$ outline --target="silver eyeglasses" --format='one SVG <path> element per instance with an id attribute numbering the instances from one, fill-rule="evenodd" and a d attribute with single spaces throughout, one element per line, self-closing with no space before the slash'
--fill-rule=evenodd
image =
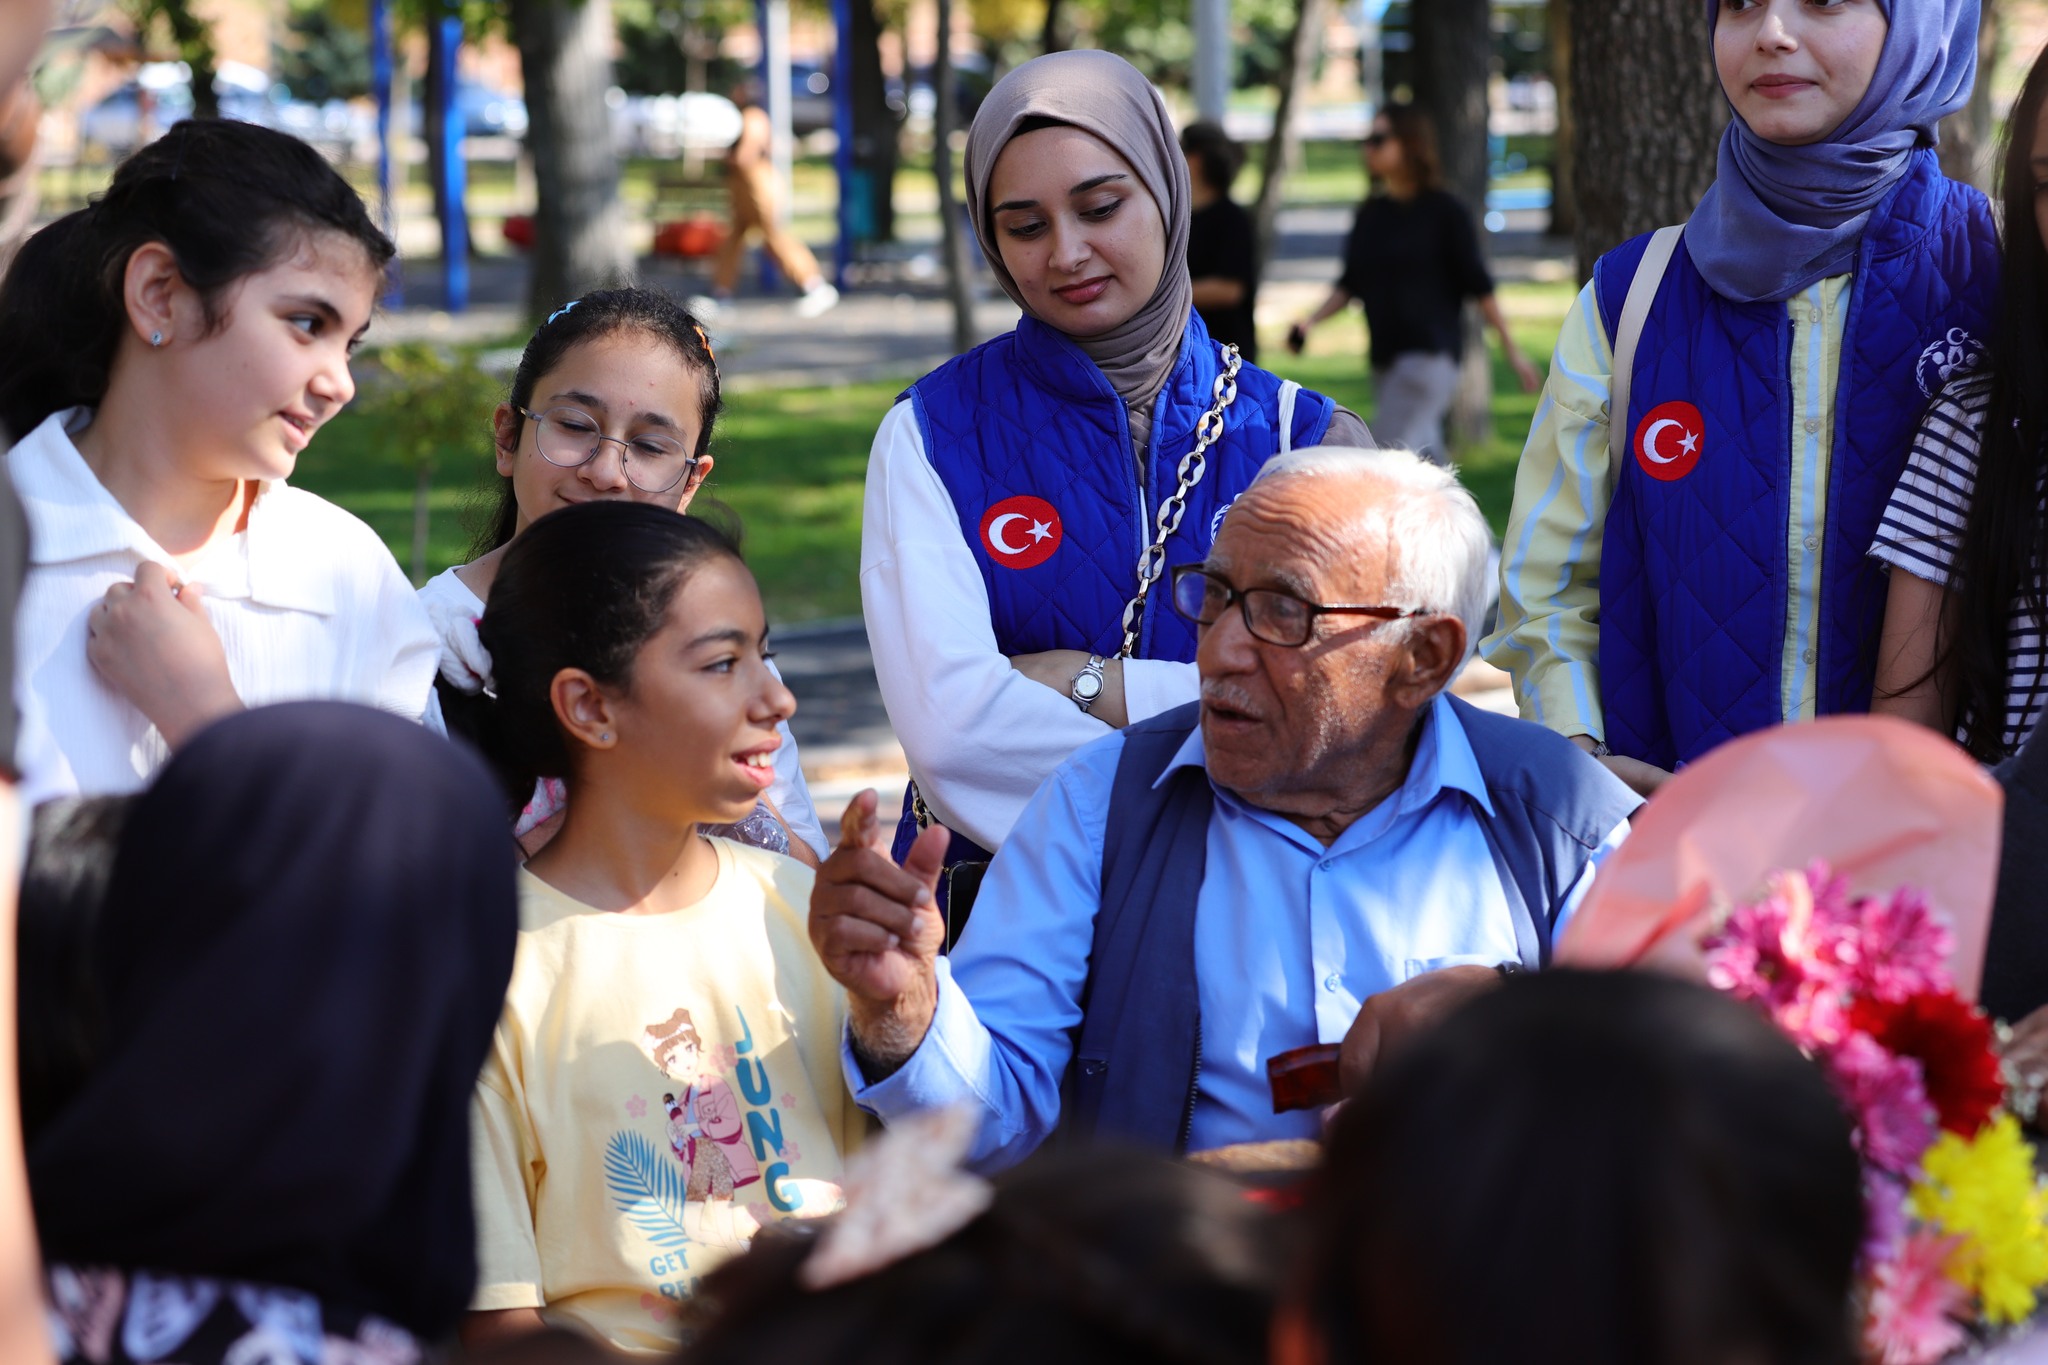
<path id="1" fill-rule="evenodd" d="M 575 468 L 594 460 L 607 442 L 619 446 L 624 475 L 635 488 L 648 493 L 666 492 L 688 477 L 699 461 L 681 441 L 655 432 L 645 432 L 629 439 L 603 436 L 598 420 L 577 407 L 559 406 L 537 413 L 521 407 L 514 410 L 535 423 L 536 447 L 543 459 L 558 467 Z"/>

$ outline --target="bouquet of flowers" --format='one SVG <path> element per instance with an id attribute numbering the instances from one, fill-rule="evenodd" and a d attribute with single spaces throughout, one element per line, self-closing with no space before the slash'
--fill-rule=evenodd
<path id="1" fill-rule="evenodd" d="M 1948 967 L 1952 945 L 1949 923 L 1918 892 L 1903 888 L 1888 900 L 1850 897 L 1847 882 L 1818 861 L 1803 872 L 1778 872 L 1763 899 L 1731 910 L 1700 940 L 1709 980 L 1718 988 L 1755 1005 L 1823 1067 L 1852 1118 L 1864 1175 L 1867 1232 L 1862 1257 L 1862 1338 L 1866 1358 L 1884 1365 L 1931 1363 L 1969 1343 L 1973 1332 L 2021 1322 L 2033 1312 L 2048 1275 L 2048 1195 L 2035 1175 L 2034 1151 L 2005 1105 L 2005 1086 L 1989 1020 L 1956 991 Z"/>

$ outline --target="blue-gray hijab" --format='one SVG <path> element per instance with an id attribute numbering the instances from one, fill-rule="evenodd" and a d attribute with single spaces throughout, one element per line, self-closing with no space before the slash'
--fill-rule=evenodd
<path id="1" fill-rule="evenodd" d="M 1976 68 L 1979 0 L 1880 0 L 1890 26 L 1870 88 L 1848 118 L 1821 143 L 1781 147 L 1754 134 L 1737 114 L 1730 119 L 1719 146 L 1717 175 L 1687 224 L 1685 242 L 1693 262 L 1717 293 L 1739 302 L 1785 299 L 1824 277 L 1851 272 L 1869 214 L 1906 172 L 1914 149 L 1934 145 L 1938 120 L 1962 107 L 1970 95 Z M 1721 0 L 1705 0 L 1710 42 Z"/>

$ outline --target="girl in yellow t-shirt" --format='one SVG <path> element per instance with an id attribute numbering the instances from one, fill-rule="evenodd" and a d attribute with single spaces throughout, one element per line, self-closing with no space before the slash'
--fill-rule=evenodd
<path id="1" fill-rule="evenodd" d="M 743 819 L 773 779 L 777 731 L 795 700 L 769 668 L 761 598 L 732 541 L 707 523 L 647 504 L 603 501 L 543 516 L 508 547 L 479 630 L 495 664 L 496 695 L 483 739 L 510 792 L 530 792 L 537 777 L 560 777 L 572 793 L 562 830 L 521 872 L 521 936 L 507 1003 L 476 1090 L 473 1143 L 481 1276 L 464 1338 L 474 1345 L 552 1324 L 578 1327 L 631 1354 L 671 1353 L 681 1335 L 676 1315 L 700 1278 L 771 1220 L 832 1212 L 839 1202 L 840 1158 L 865 1129 L 838 1069 L 844 999 L 808 947 L 805 920 L 813 873 L 791 858 L 700 834 L 699 826 Z"/>

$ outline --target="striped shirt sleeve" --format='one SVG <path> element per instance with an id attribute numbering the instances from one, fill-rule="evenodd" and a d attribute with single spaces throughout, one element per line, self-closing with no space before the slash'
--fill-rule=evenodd
<path id="1" fill-rule="evenodd" d="M 1564 322 L 1539 406 L 1518 467 L 1512 510 L 1503 544 L 1499 625 L 1480 647 L 1486 659 L 1510 673 L 1521 716 L 1568 735 L 1604 736 L 1597 672 L 1601 532 L 1613 494 L 1607 413 L 1612 371 L 1611 346 L 1602 324 L 1591 281 L 1581 291 Z"/>
<path id="2" fill-rule="evenodd" d="M 1954 382 L 1934 399 L 1916 432 L 1908 462 L 1883 515 L 1870 555 L 1943 587 L 1952 586 L 1953 562 L 1961 543 L 1968 516 L 1979 455 L 1980 435 L 1989 395 L 1989 380 L 1979 373 Z"/>

